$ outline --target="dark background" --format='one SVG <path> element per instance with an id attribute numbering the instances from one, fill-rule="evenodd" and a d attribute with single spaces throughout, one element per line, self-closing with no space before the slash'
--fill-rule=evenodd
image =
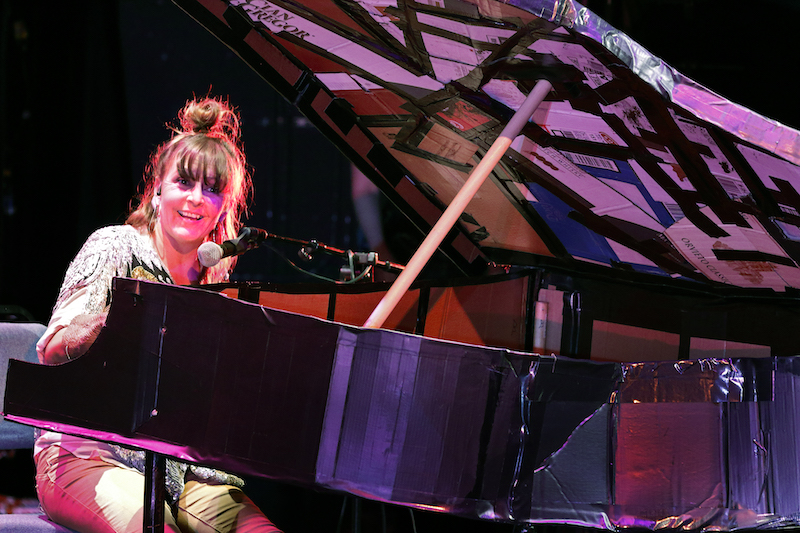
<path id="1" fill-rule="evenodd" d="M 0 304 L 24 306 L 38 321 L 46 322 L 67 265 L 88 235 L 98 227 L 123 221 L 151 151 L 169 137 L 165 126 L 192 95 L 226 95 L 242 114 L 242 136 L 256 186 L 249 223 L 276 234 L 301 239 L 314 239 L 345 249 L 361 249 L 350 197 L 349 162 L 301 115 L 221 43 L 171 2 L 155 0 L 92 1 L 74 4 L 3 1 L 3 41 L 0 89 L 2 96 L 2 221 L 0 225 Z M 262 248 L 243 257 L 236 274 L 241 278 L 292 281 L 299 277 L 273 254 Z"/>

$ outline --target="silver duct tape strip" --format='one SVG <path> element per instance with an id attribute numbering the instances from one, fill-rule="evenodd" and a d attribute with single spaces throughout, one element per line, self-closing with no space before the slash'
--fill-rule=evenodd
<path id="1" fill-rule="evenodd" d="M 572 0 L 511 0 L 510 3 L 556 24 L 566 27 L 599 43 L 615 55 L 630 69 L 668 100 L 691 112 L 700 118 L 744 140 L 771 152 L 795 164 L 800 165 L 800 132 L 726 99 L 683 75 L 620 31 L 611 26 L 600 17 Z"/>
<path id="2" fill-rule="evenodd" d="M 317 468 L 318 484 L 383 501 L 475 518 L 523 523 L 568 523 L 613 530 L 626 527 L 699 529 L 723 531 L 757 527 L 771 529 L 800 524 L 800 448 L 796 436 L 800 421 L 800 358 L 739 359 L 649 363 L 602 363 L 551 356 L 533 357 L 504 350 L 436 341 L 384 331 L 345 331 L 340 336 Z"/>

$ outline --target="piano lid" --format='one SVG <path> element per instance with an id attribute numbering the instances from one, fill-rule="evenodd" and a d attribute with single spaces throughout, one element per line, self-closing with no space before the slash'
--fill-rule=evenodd
<path id="1" fill-rule="evenodd" d="M 554 88 L 473 200 L 441 248 L 467 273 L 476 273 L 489 262 L 517 266 L 554 265 L 572 269 L 689 280 L 708 285 L 768 289 L 778 292 L 800 287 L 800 140 L 797 132 L 731 102 L 688 79 L 573 0 L 420 0 L 304 0 L 173 0 L 232 49 L 327 135 L 423 232 L 431 228 L 538 79 L 547 79 Z"/>

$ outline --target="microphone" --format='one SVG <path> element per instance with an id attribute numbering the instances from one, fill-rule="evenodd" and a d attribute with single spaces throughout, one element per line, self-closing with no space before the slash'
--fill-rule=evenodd
<path id="1" fill-rule="evenodd" d="M 234 239 L 224 241 L 221 245 L 209 241 L 202 244 L 197 251 L 197 256 L 201 265 L 208 268 L 214 266 L 220 262 L 223 258 L 227 257 L 240 255 L 247 251 L 260 245 L 270 235 L 265 230 L 257 228 L 246 227 L 241 230 L 238 236 Z"/>

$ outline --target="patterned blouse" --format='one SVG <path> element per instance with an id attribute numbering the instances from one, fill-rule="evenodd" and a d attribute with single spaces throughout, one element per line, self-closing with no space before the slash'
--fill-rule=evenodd
<path id="1" fill-rule="evenodd" d="M 158 255 L 150 236 L 129 225 L 117 225 L 100 228 L 89 237 L 68 268 L 47 329 L 37 345 L 41 361 L 44 349 L 54 334 L 60 329 L 67 326 L 77 316 L 83 314 L 97 314 L 106 311 L 111 303 L 111 286 L 113 277 L 125 277 L 172 284 L 172 278 Z M 57 445 L 81 458 L 98 457 L 108 462 L 133 468 L 144 473 L 145 463 L 145 452 L 106 443 L 92 441 L 87 439 L 43 431 L 37 439 L 35 453 L 51 445 Z M 241 487 L 244 483 L 240 478 L 215 469 L 168 460 L 166 487 L 174 503 L 182 493 L 187 469 L 197 478 Z"/>

